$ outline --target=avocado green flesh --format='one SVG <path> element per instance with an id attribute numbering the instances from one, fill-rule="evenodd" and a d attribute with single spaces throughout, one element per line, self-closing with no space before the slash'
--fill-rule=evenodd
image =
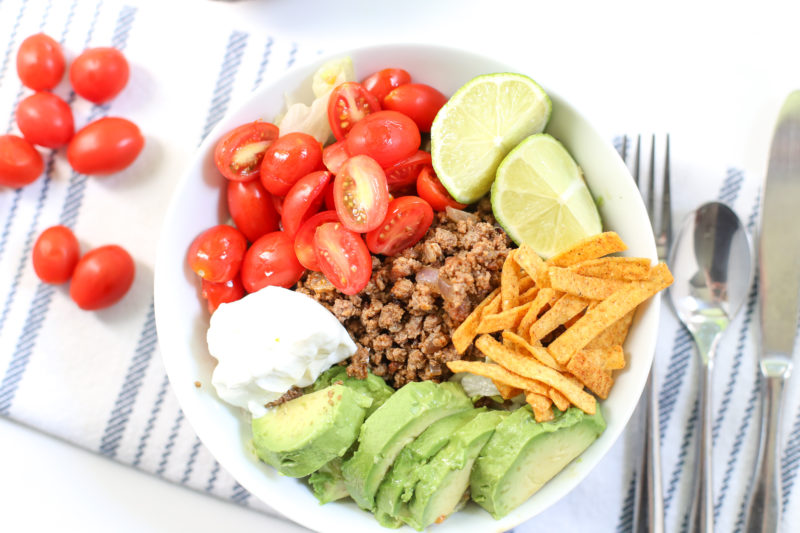
<path id="1" fill-rule="evenodd" d="M 393 388 L 386 384 L 382 378 L 369 372 L 364 380 L 348 376 L 345 366 L 337 366 L 332 367 L 321 374 L 311 387 L 311 391 L 317 391 L 337 383 L 342 382 L 340 384 L 373 398 L 373 403 L 367 410 L 366 416 L 368 417 L 378 408 L 395 392 Z"/>
<path id="2" fill-rule="evenodd" d="M 341 472 L 342 459 L 337 457 L 333 459 L 311 474 L 308 481 L 316 498 L 323 504 L 347 497 L 349 494 L 345 485 L 343 476 Z"/>
<path id="3" fill-rule="evenodd" d="M 473 468 L 470 481 L 472 499 L 491 513 L 494 518 L 499 519 L 525 501 L 581 453 L 604 431 L 606 424 L 599 410 L 593 415 L 588 415 L 576 408 L 569 409 L 550 422 L 536 423 L 528 406 L 514 412 L 498 425 L 494 434 L 480 454 Z"/>
<path id="4" fill-rule="evenodd" d="M 397 391 L 379 408 L 368 418 L 361 428 L 358 448 L 352 457 L 344 462 L 342 469 L 348 491 L 357 504 L 364 509 L 373 510 L 375 503 L 375 495 L 382 480 L 402 449 L 418 436 L 433 423 L 449 415 L 472 408 L 472 404 L 459 385 L 455 383 L 411 382 Z"/>
<path id="5" fill-rule="evenodd" d="M 329 461 L 344 454 L 356 439 L 368 409 L 372 403 L 371 398 L 342 385 L 333 385 L 277 406 L 262 417 L 252 420 L 253 441 L 258 457 L 264 462 L 273 466 L 282 474 L 292 477 L 303 477 L 317 470 Z"/>

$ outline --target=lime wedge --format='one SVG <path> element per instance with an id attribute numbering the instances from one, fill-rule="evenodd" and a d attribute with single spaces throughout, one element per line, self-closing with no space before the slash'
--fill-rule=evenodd
<path id="1" fill-rule="evenodd" d="M 511 149 L 527 136 L 543 131 L 550 116 L 552 106 L 549 97 L 539 85 L 524 75 L 509 73 L 495 73 L 476 77 L 462 86 L 438 112 L 431 129 L 431 142 L 432 164 L 441 182 L 459 203 L 474 203 L 489 191 L 498 165 Z"/>
<path id="2" fill-rule="evenodd" d="M 491 196 L 493 211 L 497 220 L 516 243 L 529 245 L 542 257 L 549 258 L 583 239 L 602 232 L 602 224 L 597 208 L 583 178 L 581 169 L 561 143 L 548 134 L 536 134 L 527 138 L 508 154 L 498 167 L 496 179 L 492 187 Z"/>

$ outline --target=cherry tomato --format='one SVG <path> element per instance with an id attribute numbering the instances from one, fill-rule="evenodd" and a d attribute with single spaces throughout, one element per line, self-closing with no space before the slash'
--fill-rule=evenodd
<path id="1" fill-rule="evenodd" d="M 296 258 L 293 247 L 293 241 L 285 232 L 279 231 L 264 235 L 252 244 L 245 255 L 242 265 L 241 279 L 246 291 L 252 293 L 266 286 L 280 286 L 289 288 L 295 285 L 305 271 L 303 267 Z"/>
<path id="2" fill-rule="evenodd" d="M 271 195 L 273 206 L 275 210 L 279 217 L 282 216 L 283 208 L 283 198 L 277 196 Z"/>
<path id="3" fill-rule="evenodd" d="M 203 279 L 217 283 L 221 283 L 231 280 L 239 273 L 247 247 L 246 239 L 242 233 L 234 227 L 225 224 L 212 227 L 200 233 L 191 244 L 187 253 L 187 260 L 191 269 Z"/>
<path id="4" fill-rule="evenodd" d="M 297 259 L 305 268 L 316 271 L 320 271 L 320 266 L 316 256 L 315 248 L 313 242 L 314 237 L 317 227 L 328 222 L 339 222 L 337 213 L 332 210 L 326 210 L 316 214 L 307 219 L 300 227 L 295 237 L 294 245 L 294 249 Z"/>
<path id="5" fill-rule="evenodd" d="M 16 61 L 17 72 L 20 79 L 25 86 L 36 91 L 49 90 L 55 87 L 62 79 L 65 68 L 65 58 L 59 43 L 50 37 L 42 33 L 38 33 L 27 37 L 21 44 L 17 54 Z"/>
<path id="6" fill-rule="evenodd" d="M 420 131 L 429 132 L 433 121 L 437 113 L 447 101 L 447 97 L 436 89 L 426 84 L 410 83 L 394 88 L 383 100 L 383 108 L 396 111 L 408 116 L 416 123 Z"/>
<path id="7" fill-rule="evenodd" d="M 321 271 L 336 288 L 345 294 L 352 295 L 364 289 L 370 280 L 372 268 L 372 258 L 366 245 L 358 234 L 348 230 L 340 222 L 328 222 L 320 225 L 316 230 L 313 241 Z"/>
<path id="8" fill-rule="evenodd" d="M 267 149 L 278 136 L 278 128 L 273 124 L 261 121 L 257 121 L 252 123 L 244 124 L 228 132 L 216 145 L 214 158 L 216 166 L 226 179 L 237 181 L 248 181 L 259 177 L 261 163 Z"/>
<path id="9" fill-rule="evenodd" d="M 322 160 L 325 167 L 333 174 L 337 174 L 345 160 L 351 156 L 347 151 L 346 140 L 340 140 L 324 148 L 322 154 Z"/>
<path id="10" fill-rule="evenodd" d="M 324 196 L 324 205 L 326 210 L 336 210 L 334 195 L 334 190 L 335 178 L 329 181 L 323 194 Z"/>
<path id="11" fill-rule="evenodd" d="M 74 124 L 72 111 L 67 103 L 59 97 L 49 92 L 37 92 L 27 97 L 20 102 L 16 111 L 16 118 L 17 124 L 25 139 L 34 144 L 50 148 L 58 148 L 68 143 L 74 134 Z"/>
<path id="12" fill-rule="evenodd" d="M 425 235 L 433 220 L 434 213 L 430 205 L 422 199 L 415 196 L 405 196 L 394 199 L 390 202 L 386 218 L 379 227 L 367 233 L 366 242 L 369 249 L 372 253 L 392 256 L 415 244 Z"/>
<path id="13" fill-rule="evenodd" d="M 14 135 L 0 135 L 0 186 L 4 186 L 16 188 L 24 186 L 32 182 L 40 176 L 44 168 L 44 163 L 40 154 L 33 145 L 21 137 Z"/>
<path id="14" fill-rule="evenodd" d="M 69 74 L 71 84 L 76 93 L 86 99 L 96 104 L 107 102 L 119 94 L 127 84 L 129 77 L 129 66 L 125 57 L 118 49 L 111 47 L 98 47 L 84 50 L 72 63 Z"/>
<path id="15" fill-rule="evenodd" d="M 74 270 L 70 287 L 70 295 L 80 308 L 86 310 L 95 310 L 108 307 L 119 301 L 129 290 L 134 280 L 135 268 L 134 261 L 128 252 L 120 246 L 114 245 L 107 245 L 92 250 L 85 254 L 78 262 Z"/>
<path id="16" fill-rule="evenodd" d="M 355 82 L 345 82 L 336 87 L 329 97 L 328 110 L 328 118 L 333 134 L 338 141 L 344 139 L 355 124 L 368 115 L 380 110 L 380 105 L 377 99 L 360 84 Z"/>
<path id="17" fill-rule="evenodd" d="M 341 169 L 334 181 L 334 198 L 336 210 L 343 225 L 349 230 L 361 233 L 369 231 L 380 225 L 385 216 L 389 201 L 389 195 L 384 172 L 375 160 L 363 155 L 358 155 L 350 158 L 343 164 Z"/>
<path id="18" fill-rule="evenodd" d="M 265 152 L 260 171 L 262 184 L 272 194 L 278 196 L 285 196 L 293 185 L 302 177 L 322 167 L 322 148 L 319 142 L 313 137 L 307 134 L 299 132 L 293 132 L 279 137 Z"/>
<path id="19" fill-rule="evenodd" d="M 420 172 L 423 168 L 431 166 L 431 154 L 423 150 L 418 150 L 415 154 L 391 166 L 385 170 L 388 185 L 390 192 L 394 193 L 415 185 Z"/>
<path id="20" fill-rule="evenodd" d="M 271 195 L 264 189 L 259 180 L 253 180 L 245 182 L 230 180 L 227 183 L 227 202 L 230 214 L 236 226 L 245 236 L 249 242 L 253 242 L 264 234 L 278 230 L 279 216 L 275 209 Z"/>
<path id="21" fill-rule="evenodd" d="M 421 171 L 417 181 L 417 191 L 419 196 L 427 202 L 436 211 L 444 211 L 449 206 L 456 209 L 463 209 L 467 205 L 456 202 L 439 180 L 432 168 L 426 167 Z"/>
<path id="22" fill-rule="evenodd" d="M 285 197 L 283 205 L 283 213 L 281 218 L 283 230 L 293 239 L 303 222 L 318 211 L 323 202 L 325 190 L 333 175 L 326 171 L 315 171 L 298 180 Z"/>
<path id="23" fill-rule="evenodd" d="M 367 91 L 368 91 L 381 103 L 386 95 L 393 89 L 401 85 L 406 84 L 411 82 L 411 77 L 409 73 L 403 69 L 397 68 L 387 68 L 376 72 L 364 79 L 361 83 Z"/>
<path id="24" fill-rule="evenodd" d="M 84 174 L 105 175 L 121 171 L 133 163 L 141 151 L 144 145 L 144 138 L 136 125 L 127 119 L 115 117 L 104 117 L 85 126 L 76 133 L 70 142 L 67 149 L 67 158 L 73 169 Z"/>
<path id="25" fill-rule="evenodd" d="M 45 229 L 39 236 L 34 245 L 32 253 L 32 260 L 35 273 L 44 283 L 59 284 L 64 283 L 70 279 L 80 256 L 79 243 L 72 231 L 67 226 L 57 225 Z"/>
<path id="26" fill-rule="evenodd" d="M 354 125 L 350 133 L 347 137 L 347 150 L 352 155 L 367 155 L 376 160 L 382 168 L 386 168 L 413 155 L 420 148 L 421 140 L 419 128 L 409 117 L 395 111 L 377 111 Z"/>
<path id="27" fill-rule="evenodd" d="M 245 290 L 239 277 L 238 276 L 226 282 L 220 283 L 210 282 L 206 280 L 202 280 L 202 295 L 207 301 L 209 313 L 213 313 L 222 303 L 229 303 L 241 299 L 245 294 Z"/>

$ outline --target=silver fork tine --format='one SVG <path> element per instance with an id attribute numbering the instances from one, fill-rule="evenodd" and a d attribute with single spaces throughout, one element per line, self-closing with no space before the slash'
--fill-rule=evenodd
<path id="1" fill-rule="evenodd" d="M 633 177 L 637 187 L 640 187 L 640 178 L 639 180 L 640 171 L 641 135 L 637 135 L 636 150 L 634 164 L 634 173 Z"/>
<path id="2" fill-rule="evenodd" d="M 627 135 L 624 135 L 622 139 L 621 152 L 621 158 L 623 162 L 627 162 Z"/>
<path id="3" fill-rule="evenodd" d="M 670 183 L 671 179 L 670 172 L 670 139 L 668 133 L 666 139 L 664 168 L 663 179 L 662 206 L 660 221 L 660 227 L 656 239 L 657 249 L 659 260 L 665 261 L 669 250 L 669 246 L 672 240 L 671 194 L 671 188 Z"/>
<path id="4" fill-rule="evenodd" d="M 647 208 L 648 214 L 651 220 L 651 225 L 653 229 L 654 235 L 658 235 L 659 230 L 657 226 L 655 206 L 655 134 L 653 134 L 651 138 L 651 146 L 649 162 L 648 184 L 647 195 Z"/>

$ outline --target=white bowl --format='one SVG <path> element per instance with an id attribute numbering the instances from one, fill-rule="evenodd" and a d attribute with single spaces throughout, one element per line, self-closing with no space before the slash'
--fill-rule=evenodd
<path id="1" fill-rule="evenodd" d="M 251 493 L 291 519 L 315 531 L 351 533 L 382 530 L 372 515 L 359 509 L 349 500 L 320 506 L 304 481 L 283 477 L 248 451 L 249 416 L 221 402 L 210 383 L 215 361 L 208 353 L 205 338 L 209 318 L 205 306 L 198 298 L 198 280 L 185 263 L 185 253 L 194 237 L 201 231 L 228 219 L 221 191 L 224 179 L 213 166 L 213 147 L 222 134 L 236 126 L 260 118 L 270 121 L 281 110 L 286 92 L 300 92 L 310 101 L 310 79 L 314 71 L 330 57 L 352 56 L 358 80 L 376 70 L 390 66 L 406 68 L 415 79 L 450 94 L 474 76 L 493 72 L 520 71 L 499 61 L 460 50 L 428 45 L 385 45 L 341 52 L 295 68 L 259 90 L 221 121 L 208 136 L 174 192 L 161 233 L 155 275 L 155 307 L 159 340 L 166 369 L 183 411 L 203 443 L 226 470 Z M 640 307 L 624 349 L 630 355 L 628 367 L 619 374 L 609 398 L 600 404 L 608 425 L 606 431 L 575 461 L 526 502 L 498 521 L 473 503 L 430 530 L 439 532 L 480 533 L 505 531 L 537 515 L 569 493 L 599 463 L 623 431 L 642 392 L 654 352 L 659 310 L 658 296 Z M 538 80 L 552 98 L 553 112 L 547 131 L 564 143 L 583 169 L 594 197 L 601 198 L 600 209 L 606 228 L 616 231 L 629 246 L 628 255 L 656 258 L 654 240 L 644 205 L 630 174 L 608 140 L 602 136 L 544 80 Z M 535 78 L 536 72 L 522 72 Z M 204 386 L 194 387 L 197 380 Z"/>

